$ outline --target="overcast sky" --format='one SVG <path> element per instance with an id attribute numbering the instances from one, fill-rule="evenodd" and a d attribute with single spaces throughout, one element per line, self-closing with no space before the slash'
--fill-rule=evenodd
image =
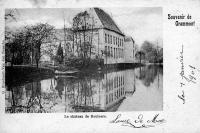
<path id="1" fill-rule="evenodd" d="M 139 45 L 139 46 L 146 40 L 154 42 L 158 42 L 159 45 L 162 45 L 162 32 L 163 28 L 162 21 L 162 8 L 158 7 L 135 7 L 129 8 L 131 7 L 127 8 L 101 8 L 106 12 L 111 15 L 111 16 L 122 31 L 123 32 L 127 35 L 132 36 L 135 41 L 135 43 Z M 84 10 L 86 9 L 80 8 L 69 8 L 65 9 L 59 8 L 60 9 L 40 8 L 27 8 L 25 9 L 19 9 L 15 10 L 15 14 L 17 21 L 9 22 L 6 23 L 7 26 L 12 27 L 19 27 L 24 25 L 33 24 L 40 22 L 46 22 L 50 24 L 55 26 L 55 28 L 63 28 L 64 23 L 63 18 L 65 18 L 67 28 L 71 26 L 73 17 L 79 12 Z M 7 8 L 6 12 L 11 10 L 9 10 Z"/>

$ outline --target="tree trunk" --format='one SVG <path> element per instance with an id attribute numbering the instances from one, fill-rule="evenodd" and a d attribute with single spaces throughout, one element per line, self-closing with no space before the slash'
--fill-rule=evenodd
<path id="1" fill-rule="evenodd" d="M 38 46 L 37 49 L 36 56 L 35 56 L 37 68 L 38 68 L 39 64 L 40 56 L 41 55 L 40 50 L 40 46 Z"/>
<path id="2" fill-rule="evenodd" d="M 11 67 L 13 67 L 14 61 L 14 51 L 12 54 L 11 65 Z"/>

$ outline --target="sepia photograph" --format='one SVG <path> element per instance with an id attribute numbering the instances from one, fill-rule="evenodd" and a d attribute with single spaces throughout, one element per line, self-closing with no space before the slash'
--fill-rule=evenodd
<path id="1" fill-rule="evenodd" d="M 5 113 L 38 113 L 93 112 L 109 112 L 150 111 L 163 111 L 163 15 L 163 11 L 162 7 L 124 7 L 120 8 L 114 7 L 91 7 L 89 8 L 9 8 L 5 9 L 5 103 Z"/>

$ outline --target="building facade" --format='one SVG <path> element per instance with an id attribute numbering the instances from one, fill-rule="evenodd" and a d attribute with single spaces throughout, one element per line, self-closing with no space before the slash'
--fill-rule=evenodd
<path id="1" fill-rule="evenodd" d="M 124 55 L 125 59 L 125 63 L 134 63 L 135 61 L 135 46 L 133 38 L 129 36 L 126 36 L 125 39 L 125 43 L 124 47 L 125 51 L 124 50 L 125 57 Z"/>

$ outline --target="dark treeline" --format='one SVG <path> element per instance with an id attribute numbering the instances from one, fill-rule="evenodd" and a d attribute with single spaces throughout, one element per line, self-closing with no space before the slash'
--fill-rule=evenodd
<path id="1" fill-rule="evenodd" d="M 46 23 L 45 24 L 41 23 L 38 23 L 38 24 L 24 27 L 19 30 L 13 32 L 13 31 L 6 30 L 5 41 L 6 63 L 7 62 L 11 62 L 11 66 L 15 64 L 36 64 L 38 68 L 39 61 L 42 55 L 41 46 L 44 43 L 50 40 L 51 40 L 52 37 L 54 32 L 54 27 Z"/>
<path id="2" fill-rule="evenodd" d="M 163 48 L 155 44 L 148 41 L 144 41 L 140 49 L 140 50 L 137 51 L 136 56 L 137 59 L 141 61 L 140 62 L 143 60 L 150 63 L 163 63 Z"/>

